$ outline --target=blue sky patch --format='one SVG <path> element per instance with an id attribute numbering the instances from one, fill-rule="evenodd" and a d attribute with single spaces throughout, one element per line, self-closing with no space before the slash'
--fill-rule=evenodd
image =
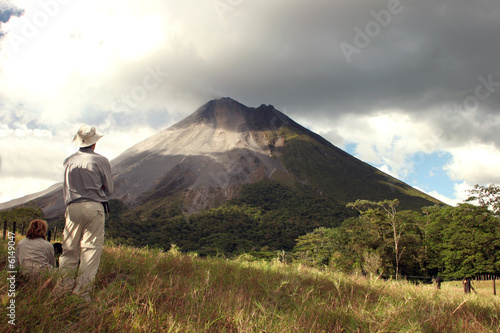
<path id="1" fill-rule="evenodd" d="M 439 151 L 430 154 L 426 154 L 419 152 L 413 155 L 408 162 L 413 163 L 413 171 L 406 177 L 399 177 L 400 180 L 412 186 L 417 187 L 427 192 L 437 191 L 440 194 L 450 198 L 455 198 L 454 185 L 456 182 L 452 181 L 445 170 L 446 165 L 450 163 L 452 156 L 449 152 Z M 356 156 L 357 143 L 346 143 L 343 150 L 354 156 Z M 378 168 L 383 166 L 367 162 L 371 165 Z"/>
<path id="2" fill-rule="evenodd" d="M 428 154 L 419 153 L 412 156 L 410 160 L 414 165 L 414 172 L 409 175 L 405 181 L 411 185 L 416 186 L 428 192 L 435 191 L 449 198 L 453 198 L 455 196 L 454 191 L 454 186 L 455 182 L 451 180 L 445 169 L 446 165 L 450 163 L 452 156 L 450 153 L 441 151 L 439 152 L 435 152 Z"/>

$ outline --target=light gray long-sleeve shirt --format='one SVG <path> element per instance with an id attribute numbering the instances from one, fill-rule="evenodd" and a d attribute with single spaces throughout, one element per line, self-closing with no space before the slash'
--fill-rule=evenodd
<path id="1" fill-rule="evenodd" d="M 23 270 L 29 272 L 36 272 L 45 269 L 49 269 L 56 266 L 54 254 L 54 249 L 51 243 L 40 237 L 33 239 L 25 238 L 19 241 L 16 247 L 15 254 L 15 266 L 17 267 L 20 265 Z"/>
<path id="2" fill-rule="evenodd" d="M 75 202 L 92 201 L 99 202 L 108 202 L 108 196 L 113 193 L 114 187 L 111 172 L 111 168 L 107 158 L 94 152 L 90 147 L 82 148 L 77 152 L 68 157 L 64 162 L 65 169 L 63 190 L 65 205 Z"/>

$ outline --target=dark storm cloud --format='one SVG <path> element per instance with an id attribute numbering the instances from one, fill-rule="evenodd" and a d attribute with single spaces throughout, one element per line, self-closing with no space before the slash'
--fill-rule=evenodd
<path id="1" fill-rule="evenodd" d="M 494 0 L 464 1 L 447 0 L 441 1 L 321 1 L 259 3 L 259 5 L 236 8 L 225 21 L 225 30 L 217 32 L 219 37 L 228 41 L 217 45 L 222 48 L 216 59 L 205 62 L 203 58 L 194 57 L 197 83 L 190 86 L 211 87 L 213 92 L 233 97 L 251 105 L 263 103 L 288 106 L 297 113 L 304 111 L 312 118 L 334 118 L 350 113 L 364 114 L 385 109 L 401 109 L 413 117 L 425 117 L 443 132 L 451 132 L 442 137 L 459 137 L 463 140 L 472 137 L 494 139 L 492 127 L 484 125 L 497 116 L 500 108 L 500 44 L 497 36 L 500 32 L 500 3 Z M 352 54 L 346 53 L 345 45 L 350 45 Z M 453 131 L 461 129 L 460 135 Z"/>
<path id="2" fill-rule="evenodd" d="M 165 5 L 178 23 L 180 33 L 151 56 L 136 60 L 109 82 L 118 104 L 126 105 L 126 114 L 166 109 L 178 121 L 209 99 L 228 96 L 250 106 L 271 104 L 280 109 L 286 108 L 290 116 L 307 114 L 311 121 L 335 120 L 347 114 L 368 114 L 387 109 L 405 111 L 410 117 L 427 118 L 449 142 L 475 137 L 479 140 L 495 139 L 491 125 L 495 123 L 500 104 L 500 48 L 498 36 L 500 32 L 500 5 L 497 0 L 466 1 L 462 0 L 420 1 L 412 0 L 334 1 L 319 0 L 303 1 L 286 0 L 254 1 L 218 1 L 226 4 L 224 13 L 208 4 Z M 169 75 L 162 76 L 157 88 L 147 91 L 147 99 L 138 103 L 123 103 L 123 96 L 129 96 L 144 79 L 148 68 L 158 68 Z M 158 4 L 157 11 L 166 10 Z"/>

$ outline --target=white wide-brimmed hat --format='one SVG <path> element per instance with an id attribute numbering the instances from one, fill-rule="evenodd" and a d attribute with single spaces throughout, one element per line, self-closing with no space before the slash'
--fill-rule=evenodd
<path id="1" fill-rule="evenodd" d="M 82 125 L 75 136 L 73 140 L 73 143 L 79 147 L 88 147 L 92 145 L 98 141 L 103 135 L 97 134 L 95 127 L 87 125 Z"/>

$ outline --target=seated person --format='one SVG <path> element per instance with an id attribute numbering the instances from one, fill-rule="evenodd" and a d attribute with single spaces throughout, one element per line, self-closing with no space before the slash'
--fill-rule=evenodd
<path id="1" fill-rule="evenodd" d="M 30 224 L 25 238 L 18 242 L 15 253 L 15 265 L 21 267 L 21 272 L 30 274 L 37 273 L 43 270 L 51 270 L 56 264 L 54 254 L 54 248 L 52 244 L 45 240 L 45 236 L 48 226 L 46 221 L 38 219 L 34 219 Z"/>

